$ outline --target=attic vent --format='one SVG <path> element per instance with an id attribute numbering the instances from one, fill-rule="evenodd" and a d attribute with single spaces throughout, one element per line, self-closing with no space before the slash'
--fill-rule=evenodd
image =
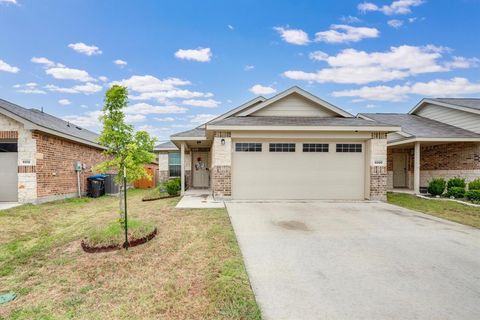
<path id="1" fill-rule="evenodd" d="M 82 130 L 82 128 L 77 126 L 76 125 L 76 129 L 81 130 Z"/>

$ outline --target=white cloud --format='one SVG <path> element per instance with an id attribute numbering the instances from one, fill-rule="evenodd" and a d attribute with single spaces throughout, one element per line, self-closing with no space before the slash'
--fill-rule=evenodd
<path id="1" fill-rule="evenodd" d="M 102 88 L 101 86 L 93 83 L 87 82 L 86 84 L 82 85 L 78 85 L 71 87 L 61 87 L 54 85 L 46 85 L 45 88 L 50 91 L 54 92 L 69 93 L 75 94 L 76 93 L 91 94 L 99 92 L 103 89 Z"/>
<path id="2" fill-rule="evenodd" d="M 397 29 L 403 26 L 404 23 L 403 20 L 395 19 L 391 19 L 393 20 L 389 20 L 388 19 L 387 24 L 390 26 Z"/>
<path id="3" fill-rule="evenodd" d="M 102 81 L 103 82 L 104 82 L 108 81 L 108 77 L 104 76 L 101 76 L 97 78 Z"/>
<path id="4" fill-rule="evenodd" d="M 370 109 L 377 108 L 377 105 L 371 104 L 367 104 L 365 107 L 365 108 Z"/>
<path id="5" fill-rule="evenodd" d="M 188 99 L 190 100 L 185 100 L 184 99 L 183 104 L 197 107 L 214 108 L 217 107 L 220 103 L 221 102 L 212 99 L 202 100 L 192 99 Z"/>
<path id="6" fill-rule="evenodd" d="M 363 39 L 370 38 L 377 38 L 379 35 L 379 30 L 375 28 L 361 27 L 355 27 L 347 25 L 331 25 L 330 30 L 321 32 L 317 32 L 315 35 L 315 41 L 319 42 L 334 43 L 340 43 L 357 42 Z"/>
<path id="7" fill-rule="evenodd" d="M 88 109 L 87 108 L 89 107 L 87 105 L 83 104 L 79 106 L 82 108 Z"/>
<path id="8" fill-rule="evenodd" d="M 167 106 L 158 106 L 145 103 L 139 103 L 128 106 L 125 110 L 125 114 L 140 114 L 144 115 L 155 114 L 169 114 L 184 113 L 188 110 L 186 108 L 173 105 Z"/>
<path id="9" fill-rule="evenodd" d="M 180 59 L 191 60 L 201 62 L 209 62 L 211 59 L 212 53 L 210 48 L 198 48 L 196 49 L 179 49 L 179 50 L 175 52 L 175 57 L 179 58 Z"/>
<path id="10" fill-rule="evenodd" d="M 313 52 L 309 57 L 315 60 L 324 61 L 330 66 L 315 72 L 308 72 L 296 70 L 287 71 L 282 74 L 288 78 L 296 80 L 302 80 L 323 83 L 327 82 L 364 84 L 377 81 L 387 81 L 403 79 L 409 76 L 426 73 L 441 72 L 461 67 L 474 66 L 476 60 L 458 57 L 451 61 L 440 61 L 443 52 L 448 52 L 447 48 L 430 45 L 421 47 L 404 45 L 397 47 L 391 47 L 389 51 L 381 52 L 371 52 L 359 51 L 355 49 L 346 49 L 334 56 L 330 56 L 323 52 L 319 51 Z"/>
<path id="11" fill-rule="evenodd" d="M 467 58 L 459 56 L 454 56 L 452 61 L 446 63 L 447 68 L 452 69 L 465 69 L 469 68 L 476 67 L 479 65 L 480 61 L 478 58 Z"/>
<path id="12" fill-rule="evenodd" d="M 164 136 L 170 131 L 170 128 L 148 125 L 143 125 L 139 127 L 138 126 L 138 131 L 144 131 L 148 132 L 151 136 L 158 138 L 156 139 L 161 141 L 164 140 L 168 140 L 168 137 Z"/>
<path id="13" fill-rule="evenodd" d="M 79 53 L 84 54 L 88 56 L 97 55 L 102 54 L 102 51 L 96 46 L 92 45 L 88 45 L 82 42 L 78 42 L 80 43 L 73 43 L 68 45 L 68 47 Z"/>
<path id="14" fill-rule="evenodd" d="M 172 117 L 155 117 L 154 120 L 161 122 L 172 122 L 176 120 Z"/>
<path id="15" fill-rule="evenodd" d="M 233 30 L 234 30 L 234 27 L 231 25 L 229 24 L 227 25 L 228 29 Z"/>
<path id="16" fill-rule="evenodd" d="M 349 15 L 350 16 L 343 16 L 339 19 L 343 22 L 348 24 L 359 23 L 362 21 L 357 17 Z"/>
<path id="17" fill-rule="evenodd" d="M 275 88 L 267 86 L 263 86 L 259 84 L 257 84 L 253 86 L 248 90 L 254 94 L 259 95 L 266 95 L 274 93 L 277 91 Z"/>
<path id="18" fill-rule="evenodd" d="M 17 4 L 17 1 L 15 0 L 0 0 L 0 4 Z"/>
<path id="19" fill-rule="evenodd" d="M 46 70 L 46 74 L 53 76 L 55 79 L 68 80 L 75 80 L 84 82 L 93 81 L 95 80 L 89 75 L 87 71 L 82 70 L 78 69 L 63 67 L 54 67 Z"/>
<path id="20" fill-rule="evenodd" d="M 438 79 L 427 82 L 419 82 L 412 84 L 399 85 L 395 86 L 375 86 L 371 87 L 367 86 L 358 89 L 338 91 L 333 92 L 332 95 L 336 97 L 352 97 L 363 100 L 388 101 L 398 102 L 407 99 L 410 94 L 433 97 L 434 96 L 459 96 L 469 94 L 476 94 L 480 93 L 480 83 L 471 83 L 468 79 L 457 77 L 449 80 Z"/>
<path id="21" fill-rule="evenodd" d="M 244 68 L 245 71 L 249 71 L 254 69 L 256 67 L 252 65 L 246 65 Z"/>
<path id="22" fill-rule="evenodd" d="M 34 82 L 28 82 L 30 83 L 21 84 L 17 84 L 13 86 L 16 90 L 17 88 L 16 92 L 28 94 L 46 94 L 46 92 L 45 91 L 38 88 L 38 84 Z"/>
<path id="23" fill-rule="evenodd" d="M 176 78 L 159 79 L 150 75 L 139 76 L 135 75 L 127 79 L 111 83 L 127 86 L 131 92 L 138 93 L 129 95 L 131 100 L 155 100 L 161 103 L 166 103 L 170 99 L 180 98 L 181 99 L 189 99 L 202 97 L 205 98 L 212 97 L 213 93 L 193 91 L 178 88 L 180 87 L 192 84 L 188 81 Z"/>
<path id="24" fill-rule="evenodd" d="M 47 58 L 45 57 L 32 57 L 30 61 L 33 63 L 45 65 L 43 66 L 47 67 L 51 67 L 55 66 L 55 63 Z"/>
<path id="25" fill-rule="evenodd" d="M 16 73 L 21 70 L 18 67 L 12 66 L 7 63 L 4 61 L 0 59 L 0 71 L 2 71 L 12 73 Z"/>
<path id="26" fill-rule="evenodd" d="M 113 63 L 121 67 L 123 67 L 127 65 L 128 64 L 127 61 L 119 59 L 115 60 L 114 59 Z"/>
<path id="27" fill-rule="evenodd" d="M 143 122 L 146 120 L 146 116 L 142 114 L 126 114 L 125 119 L 126 122 L 129 123 L 134 123 Z"/>
<path id="28" fill-rule="evenodd" d="M 197 125 L 203 124 L 217 117 L 219 115 L 207 114 L 197 114 L 190 119 L 190 123 L 195 124 L 199 124 Z"/>
<path id="29" fill-rule="evenodd" d="M 386 15 L 396 15 L 394 14 L 402 15 L 411 13 L 411 8 L 418 6 L 425 2 L 422 0 L 397 0 L 388 5 L 379 6 L 373 3 L 369 2 L 365 2 L 358 5 L 358 10 L 364 13 L 371 11 L 376 11 L 381 12 Z"/>
<path id="30" fill-rule="evenodd" d="M 61 99 L 57 101 L 59 102 L 58 103 L 65 106 L 68 105 L 72 104 L 71 103 L 71 101 L 67 99 Z"/>
<path id="31" fill-rule="evenodd" d="M 102 111 L 92 111 L 79 115 L 68 115 L 63 118 L 63 119 L 81 127 L 93 129 L 97 129 L 100 128 L 101 123 L 98 118 L 102 115 Z"/>
<path id="32" fill-rule="evenodd" d="M 298 45 L 305 45 L 309 43 L 310 42 L 308 34 L 304 31 L 300 29 L 290 29 L 282 27 L 274 27 L 274 30 L 278 32 L 283 40 L 288 43 Z"/>

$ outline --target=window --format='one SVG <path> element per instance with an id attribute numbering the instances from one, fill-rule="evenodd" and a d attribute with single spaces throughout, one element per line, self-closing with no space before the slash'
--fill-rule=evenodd
<path id="1" fill-rule="evenodd" d="M 303 144 L 303 152 L 329 152 L 329 145 L 327 144 Z"/>
<path id="2" fill-rule="evenodd" d="M 262 144 L 260 143 L 236 143 L 235 146 L 235 151 L 238 152 L 261 152 L 262 150 Z"/>
<path id="3" fill-rule="evenodd" d="M 362 145 L 360 144 L 336 144 L 336 152 L 362 152 Z"/>
<path id="4" fill-rule="evenodd" d="M 18 147 L 17 143 L 5 142 L 0 142 L 0 152 L 17 152 Z"/>
<path id="5" fill-rule="evenodd" d="M 172 177 L 180 177 L 181 175 L 181 160 L 180 153 L 178 152 L 173 152 L 168 154 L 168 158 L 169 176 Z"/>
<path id="6" fill-rule="evenodd" d="M 295 143 L 270 143 L 269 146 L 269 151 L 272 152 L 295 152 Z"/>

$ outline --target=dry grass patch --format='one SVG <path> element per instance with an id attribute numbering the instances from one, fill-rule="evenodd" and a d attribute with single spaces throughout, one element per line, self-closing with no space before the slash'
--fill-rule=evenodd
<path id="1" fill-rule="evenodd" d="M 0 318 L 11 319 L 204 319 L 260 319 L 260 313 L 256 304 L 230 222 L 224 209 L 180 210 L 173 207 L 179 199 L 168 199 L 150 202 L 141 202 L 145 192 L 134 190 L 129 197 L 129 210 L 131 218 L 155 224 L 159 234 L 150 242 L 130 249 L 107 253 L 89 254 L 82 252 L 79 241 L 89 232 L 100 226 L 106 226 L 116 219 L 117 198 L 108 198 L 64 201 L 36 206 L 23 206 L 0 212 L 0 229 L 5 230 L 0 237 L 0 287 L 4 290 L 11 290 L 20 294 L 17 300 L 0 308 Z"/>

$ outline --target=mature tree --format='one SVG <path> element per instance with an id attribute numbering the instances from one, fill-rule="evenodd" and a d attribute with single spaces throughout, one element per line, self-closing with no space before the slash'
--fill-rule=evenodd
<path id="1" fill-rule="evenodd" d="M 156 158 L 152 152 L 154 147 L 155 139 L 150 137 L 148 133 L 144 131 L 134 131 L 133 126 L 125 123 L 125 115 L 124 110 L 128 104 L 128 91 L 126 87 L 114 85 L 106 92 L 105 98 L 105 102 L 100 119 L 103 125 L 103 128 L 99 138 L 99 143 L 108 148 L 104 152 L 108 159 L 95 167 L 96 171 L 103 172 L 117 172 L 116 181 L 118 185 L 122 185 L 124 171 L 126 168 L 127 184 L 142 178 L 152 179 L 143 166 Z M 123 202 L 122 189 L 126 192 L 126 186 L 120 187 L 119 203 L 121 220 L 123 223 Z"/>

